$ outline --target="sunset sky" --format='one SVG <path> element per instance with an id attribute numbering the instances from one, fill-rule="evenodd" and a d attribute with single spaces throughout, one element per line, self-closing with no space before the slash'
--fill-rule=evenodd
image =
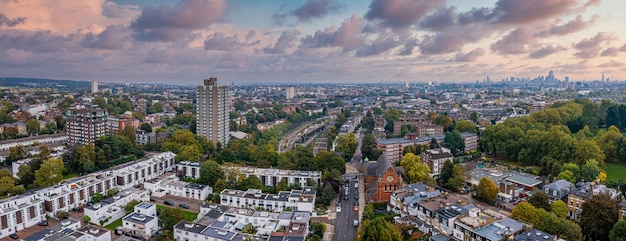
<path id="1" fill-rule="evenodd" d="M 626 80 L 626 1 L 620 0 L 348 0 L 142 0 L 0 0 L 0 77 L 29 77 L 145 83 L 198 84 L 206 77 L 218 77 L 219 81 L 240 83 L 251 82 L 286 83 L 353 83 L 391 81 L 427 81 L 456 82 L 482 80 L 488 75 L 493 81 L 512 76 L 533 78 L 553 70 L 559 79 L 569 76 L 571 81 L 587 81 L 600 79 L 602 72 L 613 80 Z"/>

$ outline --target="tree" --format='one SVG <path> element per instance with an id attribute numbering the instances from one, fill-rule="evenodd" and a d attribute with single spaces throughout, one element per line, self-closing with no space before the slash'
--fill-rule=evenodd
<path id="1" fill-rule="evenodd" d="M 184 215 L 180 209 L 170 208 L 161 208 L 159 211 L 158 219 L 162 222 L 164 229 L 168 230 L 172 230 L 174 225 L 183 220 L 184 220 L 185 216 Z"/>
<path id="2" fill-rule="evenodd" d="M 126 126 L 125 128 L 119 131 L 118 135 L 122 136 L 126 136 L 127 137 L 134 143 L 136 140 L 136 134 L 134 128 L 131 126 Z"/>
<path id="3" fill-rule="evenodd" d="M 30 119 L 29 120 L 27 123 L 27 131 L 30 135 L 34 135 L 38 134 L 40 130 L 40 126 L 38 120 L 34 118 Z"/>
<path id="4" fill-rule="evenodd" d="M 622 220 L 616 223 L 611 230 L 609 236 L 610 241 L 626 241 L 626 219 L 622 219 Z"/>
<path id="5" fill-rule="evenodd" d="M 581 173 L 584 181 L 595 181 L 599 175 L 602 170 L 601 170 L 597 161 L 593 159 L 589 159 L 581 168 Z"/>
<path id="6" fill-rule="evenodd" d="M 573 162 L 577 164 L 582 165 L 589 159 L 603 160 L 605 159 L 605 155 L 600 147 L 593 141 L 589 139 L 585 138 L 581 138 L 576 141 L 574 145 L 574 148 L 572 152 L 572 158 Z"/>
<path id="7" fill-rule="evenodd" d="M 104 195 L 100 193 L 95 193 L 91 196 L 91 200 L 93 203 L 97 203 L 103 200 L 104 199 Z"/>
<path id="8" fill-rule="evenodd" d="M 438 177 L 438 181 L 441 185 L 445 185 L 452 176 L 454 167 L 455 166 L 453 162 L 449 160 L 445 161 L 439 176 Z"/>
<path id="9" fill-rule="evenodd" d="M 577 179 L 575 175 L 573 174 L 571 170 L 566 170 L 564 171 L 563 171 L 557 175 L 556 179 L 561 180 L 565 180 L 571 183 L 576 183 L 576 179 Z"/>
<path id="10" fill-rule="evenodd" d="M 203 154 L 203 151 L 199 145 L 187 145 L 180 147 L 179 152 L 174 159 L 178 162 L 185 161 L 198 162 L 201 158 Z"/>
<path id="11" fill-rule="evenodd" d="M 450 149 L 452 154 L 456 156 L 459 152 L 463 152 L 465 148 L 465 145 L 462 137 L 460 133 L 461 132 L 454 130 L 456 131 L 445 133 L 444 141 L 444 145 L 443 146 Z"/>
<path id="12" fill-rule="evenodd" d="M 476 124 L 478 124 L 478 113 L 476 111 L 472 111 L 470 114 L 470 115 L 469 119 L 475 123 Z"/>
<path id="13" fill-rule="evenodd" d="M 499 193 L 499 188 L 491 179 L 484 177 L 482 177 L 479 181 L 477 188 L 476 198 L 484 202 L 491 204 L 495 202 L 498 191 Z"/>
<path id="14" fill-rule="evenodd" d="M 358 143 L 356 137 L 354 133 L 348 133 L 350 134 L 340 135 L 335 139 L 337 143 L 336 150 L 343 152 L 345 160 L 350 160 L 353 156 L 356 149 Z"/>
<path id="15" fill-rule="evenodd" d="M 334 170 L 338 170 L 341 174 L 345 174 L 345 162 L 343 158 L 339 155 L 335 153 L 323 150 L 319 152 L 316 156 L 311 159 L 313 160 L 307 160 L 310 164 L 310 169 L 314 171 Z"/>
<path id="16" fill-rule="evenodd" d="M 435 149 L 440 147 L 438 142 L 437 142 L 436 138 L 433 137 L 430 142 L 429 147 L 431 149 Z"/>
<path id="17" fill-rule="evenodd" d="M 551 212 L 558 216 L 560 218 L 566 218 L 568 214 L 568 209 L 566 204 L 561 200 L 557 200 L 551 204 Z"/>
<path id="18" fill-rule="evenodd" d="M 130 213 L 134 211 L 134 207 L 141 203 L 140 201 L 136 200 L 131 200 L 131 201 L 127 203 L 124 207 L 126 213 Z"/>
<path id="19" fill-rule="evenodd" d="M 26 187 L 34 183 L 35 178 L 33 168 L 32 170 L 31 165 L 20 165 L 19 168 L 18 177 L 20 181 L 20 183 Z"/>
<path id="20" fill-rule="evenodd" d="M 420 157 L 412 153 L 405 154 L 400 164 L 405 170 L 408 176 L 411 183 L 420 182 L 428 182 L 430 178 L 430 169 L 426 163 L 421 162 Z"/>
<path id="21" fill-rule="evenodd" d="M 335 193 L 331 185 L 327 184 L 327 186 L 326 184 L 322 190 L 322 193 L 320 197 L 320 203 L 325 206 L 328 206 L 334 197 Z"/>
<path id="22" fill-rule="evenodd" d="M 578 165 L 574 163 L 565 163 L 562 168 L 561 171 L 562 172 L 567 170 L 571 171 L 575 179 L 576 180 L 570 183 L 576 183 L 580 178 L 580 169 Z"/>
<path id="23" fill-rule="evenodd" d="M 238 189 L 242 190 L 255 189 L 263 189 L 264 185 L 260 179 L 255 175 L 249 175 L 247 178 L 243 179 L 239 185 Z"/>
<path id="24" fill-rule="evenodd" d="M 464 187 L 465 181 L 465 171 L 463 167 L 459 165 L 454 165 L 452 176 L 444 186 L 454 191 L 459 191 Z"/>
<path id="25" fill-rule="evenodd" d="M 375 217 L 375 213 L 374 208 L 372 203 L 365 205 L 363 212 L 363 220 L 370 220 Z"/>
<path id="26" fill-rule="evenodd" d="M 594 196 L 583 203 L 582 210 L 579 223 L 586 238 L 584 239 L 599 240 L 608 240 L 611 229 L 617 222 L 619 213 L 618 210 L 618 204 L 616 200 L 612 199 L 610 195 L 604 194 L 594 195 Z"/>
<path id="27" fill-rule="evenodd" d="M 598 175 L 597 179 L 601 182 L 605 182 L 607 177 L 607 173 L 603 171 L 601 171 Z"/>
<path id="28" fill-rule="evenodd" d="M 62 174 L 64 167 L 62 160 L 57 158 L 50 158 L 43 162 L 39 170 L 35 170 L 35 184 L 40 187 L 45 187 L 50 186 L 59 182 L 64 179 Z"/>
<path id="29" fill-rule="evenodd" d="M 9 155 L 6 159 L 6 164 L 10 164 L 9 165 L 14 161 L 20 160 L 26 157 L 26 153 L 23 146 L 21 145 L 16 145 L 18 146 L 10 147 L 9 150 Z"/>
<path id="30" fill-rule="evenodd" d="M 88 215 L 84 215 L 82 218 L 83 222 L 88 223 L 89 223 L 91 219 Z"/>
<path id="31" fill-rule="evenodd" d="M 110 197 L 115 196 L 118 192 L 119 194 L 119 190 L 116 188 L 112 188 L 108 190 L 107 191 L 107 196 Z"/>
<path id="32" fill-rule="evenodd" d="M 600 148 L 604 153 L 607 162 L 618 163 L 619 161 L 619 142 L 622 137 L 620 130 L 614 126 L 610 126 L 606 131 L 600 130 L 595 141 Z M 602 159 L 598 161 L 603 161 Z"/>
<path id="33" fill-rule="evenodd" d="M 152 130 L 152 125 L 151 127 L 150 123 L 142 123 L 140 127 L 140 129 L 145 131 L 146 132 L 150 133 L 154 130 Z"/>
<path id="34" fill-rule="evenodd" d="M 511 215 L 512 218 L 526 222 L 530 224 L 533 224 L 537 222 L 537 217 L 535 211 L 536 208 L 529 203 L 527 202 L 519 202 L 513 209 Z"/>
<path id="35" fill-rule="evenodd" d="M 224 177 L 224 173 L 221 168 L 219 164 L 213 160 L 208 160 L 204 162 L 203 162 L 200 167 L 200 176 L 198 182 L 206 185 L 213 186 L 216 184 L 217 180 L 221 178 L 222 180 Z"/>
<path id="36" fill-rule="evenodd" d="M 364 226 L 363 231 L 361 238 L 362 241 L 402 241 L 402 237 L 399 231 L 382 217 L 377 217 L 370 221 Z"/>
<path id="37" fill-rule="evenodd" d="M 477 132 L 476 124 L 473 122 L 469 120 L 461 120 L 456 122 L 454 130 L 460 132 L 467 132 L 476 134 Z"/>
<path id="38" fill-rule="evenodd" d="M 533 194 L 528 200 L 528 202 L 536 208 L 542 208 L 546 210 L 546 211 L 550 211 L 551 207 L 549 203 L 549 198 L 547 194 L 537 189 L 533 192 Z"/>

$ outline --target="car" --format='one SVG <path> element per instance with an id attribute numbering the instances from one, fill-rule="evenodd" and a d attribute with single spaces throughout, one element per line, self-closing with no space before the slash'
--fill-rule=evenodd
<path id="1" fill-rule="evenodd" d="M 358 194 L 355 194 L 354 197 L 355 200 L 358 200 L 359 198 Z"/>
<path id="2" fill-rule="evenodd" d="M 342 202 L 340 201 L 338 201 L 337 204 L 337 206 L 342 206 Z"/>
<path id="3" fill-rule="evenodd" d="M 344 195 L 344 200 L 348 200 L 349 199 L 348 195 Z"/>
<path id="4" fill-rule="evenodd" d="M 48 226 L 49 223 L 46 221 L 40 221 L 42 222 L 38 222 L 37 225 L 40 226 Z"/>
<path id="5" fill-rule="evenodd" d="M 359 191 L 358 193 L 358 189 L 355 189 L 355 195 L 358 195 Z"/>
<path id="6" fill-rule="evenodd" d="M 358 188 L 358 182 L 355 182 L 354 187 L 354 188 Z"/>
<path id="7" fill-rule="evenodd" d="M 354 211 L 359 211 L 359 206 L 357 205 L 354 206 Z"/>
<path id="8" fill-rule="evenodd" d="M 353 225 L 354 227 L 358 227 L 359 225 L 359 220 L 358 219 L 354 219 L 353 221 Z"/>
<path id="9" fill-rule="evenodd" d="M 17 234 L 13 233 L 14 234 L 11 234 L 8 236 L 14 239 L 18 239 L 19 238 Z"/>
<path id="10" fill-rule="evenodd" d="M 181 203 L 180 205 L 179 203 L 179 207 L 186 209 L 189 209 L 189 205 Z"/>
<path id="11" fill-rule="evenodd" d="M 151 202 L 156 202 L 156 199 L 151 197 L 149 200 Z"/>
<path id="12" fill-rule="evenodd" d="M 341 212 L 342 208 L 341 206 L 337 206 L 336 208 L 336 212 L 339 212 L 337 213 Z"/>
<path id="13" fill-rule="evenodd" d="M 174 202 L 167 200 L 165 200 L 162 202 L 166 205 L 170 206 L 174 206 L 175 205 Z"/>

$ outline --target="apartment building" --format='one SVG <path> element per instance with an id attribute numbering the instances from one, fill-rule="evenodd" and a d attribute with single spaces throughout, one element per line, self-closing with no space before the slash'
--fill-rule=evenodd
<path id="1" fill-rule="evenodd" d="M 421 129 L 419 128 L 428 125 L 432 125 L 431 121 L 429 117 L 425 115 L 421 115 L 419 116 L 404 116 L 399 118 L 399 120 L 395 121 L 394 122 L 393 131 L 393 135 L 398 137 L 401 133 L 401 129 L 403 125 L 409 125 L 416 129 Z M 436 133 L 439 134 L 443 134 L 443 128 L 441 128 L 441 133 Z"/>
<path id="2" fill-rule="evenodd" d="M 21 146 L 25 147 L 34 145 L 35 144 L 43 145 L 60 143 L 61 144 L 65 143 L 68 140 L 68 136 L 64 133 L 57 133 L 59 134 L 45 135 L 41 135 L 30 137 L 12 140 L 8 140 L 0 141 L 0 151 L 8 151 L 12 147 Z"/>
<path id="3" fill-rule="evenodd" d="M 201 163 L 200 162 L 196 162 L 182 161 L 184 162 L 177 163 L 176 166 L 176 171 L 179 177 L 189 177 L 194 179 L 198 179 L 200 176 L 200 167 Z"/>
<path id="4" fill-rule="evenodd" d="M 35 193 L 6 198 L 0 204 L 0 238 L 4 238 L 11 234 L 34 225 L 41 221 L 45 220 L 44 202 L 40 195 Z"/>
<path id="5" fill-rule="evenodd" d="M 619 203 L 619 218 L 620 220 L 626 218 L 626 200 L 625 200 Z"/>
<path id="6" fill-rule="evenodd" d="M 49 227 L 39 232 L 35 233 L 28 237 L 21 239 L 24 241 L 46 241 L 69 240 L 80 240 L 81 236 L 83 239 L 81 240 L 86 240 L 87 237 L 82 233 L 76 231 L 81 228 L 81 222 L 75 219 L 70 218 L 64 220 L 57 224 L 51 227 Z"/>
<path id="7" fill-rule="evenodd" d="M 67 211 L 87 204 L 87 202 L 91 201 L 91 196 L 96 193 L 105 194 L 107 190 L 115 187 L 115 180 L 112 172 L 105 172 L 101 173 L 93 173 L 86 176 L 79 177 L 65 181 L 57 185 L 42 189 L 37 191 L 43 199 L 46 213 L 50 216 L 54 216 L 59 211 Z"/>
<path id="8" fill-rule="evenodd" d="M 195 183 L 190 183 L 182 181 L 174 174 L 168 175 L 163 175 L 159 177 L 149 180 L 144 183 L 144 188 L 150 191 L 151 195 L 158 197 L 162 197 L 166 195 L 170 195 L 194 199 L 202 201 L 206 199 L 208 195 L 213 192 L 213 188 L 206 185 Z"/>
<path id="9" fill-rule="evenodd" d="M 581 182 L 576 184 L 569 192 L 567 201 L 568 209 L 568 217 L 574 220 L 578 220 L 582 212 L 582 206 L 587 199 L 589 199 L 595 195 L 606 194 L 617 200 L 621 196 L 620 192 L 614 189 L 606 187 L 606 185 L 598 185 L 593 182 L 587 182 L 583 183 Z"/>
<path id="10" fill-rule="evenodd" d="M 116 184 L 119 190 L 124 190 L 143 183 L 148 180 L 158 177 L 168 171 L 173 171 L 175 164 L 175 154 L 171 152 L 163 152 L 141 161 L 137 161 L 121 165 L 115 169 L 114 174 L 116 178 Z"/>
<path id="11" fill-rule="evenodd" d="M 275 211 L 280 212 L 289 209 L 294 211 L 313 212 L 315 205 L 315 188 L 307 186 L 301 190 L 282 191 L 277 194 L 266 194 L 257 189 L 251 189 L 244 191 L 229 189 L 223 190 L 220 194 L 220 204 L 234 207 Z"/>
<path id="12" fill-rule="evenodd" d="M 232 100 L 227 86 L 217 86 L 217 78 L 204 79 L 204 85 L 197 87 L 196 94 L 196 129 L 196 133 L 201 136 L 206 138 L 206 140 L 214 145 L 218 143 L 224 146 L 228 143 L 229 137 L 229 111 L 231 110 Z"/>
<path id="13" fill-rule="evenodd" d="M 294 184 L 298 184 L 299 186 L 303 188 L 306 186 L 315 185 L 320 182 L 321 172 L 317 171 L 306 171 L 290 170 L 272 169 L 249 167 L 245 167 L 223 166 L 223 170 L 233 169 L 243 174 L 246 178 L 252 175 L 257 176 L 262 182 L 266 186 L 277 186 L 281 182 L 286 182 L 287 186 Z"/>
<path id="14" fill-rule="evenodd" d="M 138 144 L 146 145 L 147 144 L 156 143 L 157 136 L 156 133 L 152 132 L 147 132 L 143 130 L 136 130 L 135 133 L 136 137 L 135 142 Z"/>
<path id="15" fill-rule="evenodd" d="M 140 238 L 145 240 L 149 240 L 158 230 L 158 220 L 156 208 L 156 205 L 149 203 L 144 202 L 139 204 L 134 207 L 134 212 L 125 216 L 122 220 L 122 231 L 127 235 Z"/>
<path id="16" fill-rule="evenodd" d="M 437 197 L 441 195 L 441 191 L 425 185 L 421 183 L 409 184 L 411 185 L 402 186 L 400 190 L 395 191 L 391 194 L 388 206 L 390 207 L 392 211 L 396 213 L 401 214 L 401 216 L 417 216 L 418 214 L 417 204 L 422 201 Z"/>
<path id="17" fill-rule="evenodd" d="M 67 119 L 66 124 L 66 133 L 68 137 L 68 143 L 73 144 L 83 144 L 92 143 L 100 137 L 108 134 L 107 110 L 99 108 L 95 105 L 89 105 L 77 105 L 74 107 L 67 110 L 66 115 Z"/>
<path id="18" fill-rule="evenodd" d="M 429 145 L 433 137 L 439 144 L 443 144 L 445 135 L 441 134 L 435 134 L 437 135 L 421 136 L 412 136 L 410 135 L 404 138 L 377 139 L 375 145 L 379 149 L 383 150 L 390 160 L 394 162 L 400 161 L 403 157 L 402 153 L 405 147 L 409 146 L 422 145 Z M 474 150 L 477 148 L 479 139 L 477 135 L 473 133 L 464 133 L 466 132 L 460 134 L 464 141 L 466 151 Z"/>
<path id="19" fill-rule="evenodd" d="M 436 149 L 431 149 L 422 151 L 420 155 L 422 162 L 427 164 L 431 171 L 431 176 L 438 176 L 441 172 L 443 168 L 445 162 L 448 161 L 453 162 L 454 157 L 451 153 L 449 149 L 445 148 L 440 148 Z"/>
<path id="20" fill-rule="evenodd" d="M 151 198 L 147 190 L 139 189 L 132 189 L 128 190 L 122 191 L 116 195 L 105 199 L 91 206 L 86 206 L 83 213 L 90 218 L 89 222 L 98 225 L 105 226 L 125 216 L 126 214 L 125 209 L 125 205 L 134 200 L 147 202 Z"/>

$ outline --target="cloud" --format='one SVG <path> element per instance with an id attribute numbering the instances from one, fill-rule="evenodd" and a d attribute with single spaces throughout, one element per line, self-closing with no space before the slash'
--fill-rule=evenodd
<path id="1" fill-rule="evenodd" d="M 276 42 L 273 47 L 269 47 L 269 46 L 264 48 L 263 51 L 268 54 L 284 54 L 288 48 L 292 46 L 294 41 L 300 33 L 300 31 L 296 30 L 292 30 L 294 31 L 283 31 L 283 32 Z"/>
<path id="2" fill-rule="evenodd" d="M 594 23 L 598 16 L 594 15 L 589 21 L 585 21 L 580 14 L 575 19 L 568 22 L 562 25 L 558 25 L 552 26 L 547 30 L 541 32 L 536 35 L 540 37 L 557 36 L 561 36 L 576 32 L 581 30 Z"/>
<path id="3" fill-rule="evenodd" d="M 296 9 L 292 11 L 292 14 L 297 17 L 300 22 L 310 21 L 315 18 L 320 18 L 330 13 L 331 12 L 340 10 L 343 7 L 338 4 L 336 0 L 307 0 L 303 5 Z"/>
<path id="4" fill-rule="evenodd" d="M 118 49 L 122 49 L 129 40 L 130 32 L 129 27 L 121 24 L 115 25 L 109 25 L 105 30 L 98 34 L 88 33 L 85 37 L 82 43 L 84 47 L 94 48 L 114 50 Z"/>
<path id="5" fill-rule="evenodd" d="M 456 23 L 457 15 L 456 11 L 456 7 L 451 6 L 442 8 L 441 8 L 432 14 L 425 17 L 419 22 L 419 27 L 433 31 L 438 31 L 446 28 Z"/>
<path id="6" fill-rule="evenodd" d="M 530 27 L 518 27 L 491 45 L 491 49 L 495 52 L 505 55 L 510 54 L 521 54 L 528 53 L 529 51 L 528 45 L 534 44 L 537 40 L 533 36 L 534 29 Z"/>
<path id="7" fill-rule="evenodd" d="M 207 37 L 207 38 L 204 42 L 204 46 L 205 50 L 214 50 L 229 51 L 239 47 L 242 45 L 239 41 L 237 35 L 231 36 L 227 36 L 223 33 L 221 32 L 217 32 L 212 35 Z"/>
<path id="8" fill-rule="evenodd" d="M 314 35 L 310 35 L 303 38 L 302 41 L 301 47 L 319 48 L 324 47 L 340 47 L 347 51 L 362 46 L 365 42 L 365 38 L 360 34 L 365 24 L 362 18 L 357 15 L 352 15 L 352 17 L 344 20 L 339 28 L 333 27 L 326 28 L 322 31 L 320 30 L 316 31 Z"/>
<path id="9" fill-rule="evenodd" d="M 477 60 L 477 59 L 485 54 L 485 50 L 481 48 L 477 48 L 467 53 L 463 53 L 461 52 L 457 53 L 454 59 L 454 61 L 461 62 L 473 62 Z"/>
<path id="10" fill-rule="evenodd" d="M 537 50 L 532 52 L 529 54 L 529 58 L 538 59 L 543 58 L 550 55 L 560 51 L 564 51 L 568 49 L 567 48 L 559 45 L 557 46 L 547 45 Z"/>
<path id="11" fill-rule="evenodd" d="M 622 52 L 626 52 L 626 44 L 623 45 L 623 46 L 619 48 L 619 51 Z"/>
<path id="12" fill-rule="evenodd" d="M 602 43 L 610 41 L 614 39 L 614 37 L 604 32 L 598 32 L 594 37 L 590 38 L 585 38 L 578 42 L 571 45 L 580 52 L 575 53 L 575 56 L 582 58 L 593 58 L 597 57 L 600 53 Z"/>
<path id="13" fill-rule="evenodd" d="M 22 31 L 4 31 L 4 34 L 0 35 L 0 50 L 5 50 L 12 49 L 28 51 L 34 53 L 41 53 L 62 52 L 66 50 L 73 50 L 78 49 L 77 41 L 80 37 L 74 34 L 65 36 L 55 34 L 49 31 L 30 32 Z"/>
<path id="14" fill-rule="evenodd" d="M 373 21 L 379 21 L 383 26 L 395 29 L 404 29 L 416 23 L 425 16 L 436 9 L 441 7 L 445 4 L 445 0 L 373 0 L 370 5 L 368 11 L 364 18 Z"/>
<path id="15" fill-rule="evenodd" d="M 419 41 L 415 38 L 411 38 L 406 41 L 405 42 L 403 48 L 402 47 L 398 53 L 398 55 L 403 56 L 408 56 L 413 54 L 413 51 L 415 47 L 419 46 Z"/>
<path id="16" fill-rule="evenodd" d="M 608 68 L 609 67 L 621 67 L 625 65 L 626 65 L 625 63 L 620 62 L 613 60 L 610 61 L 602 64 L 601 63 L 598 67 Z"/>
<path id="17" fill-rule="evenodd" d="M 601 52 L 600 56 L 607 57 L 605 56 L 610 56 L 614 57 L 619 55 L 619 49 L 616 47 L 610 47 Z"/>
<path id="18" fill-rule="evenodd" d="M 132 22 L 131 26 L 137 39 L 147 41 L 158 41 L 169 42 L 184 38 L 194 30 L 206 28 L 212 24 L 223 20 L 227 13 L 227 5 L 226 0 L 183 0 L 174 7 L 162 6 L 158 8 L 150 6 L 144 8 L 140 16 Z"/>
<path id="19" fill-rule="evenodd" d="M 596 0 L 589 0 L 583 4 L 581 0 L 526 0 L 522 1 L 516 0 L 499 0 L 491 15 L 496 17 L 498 23 L 513 24 L 525 24 L 549 19 L 558 16 L 564 15 L 576 11 L 580 11 L 590 6 L 595 5 Z"/>
<path id="20" fill-rule="evenodd" d="M 11 19 L 9 18 L 5 15 L 1 13 L 0 14 L 0 27 L 4 26 L 2 25 L 9 27 L 13 27 L 17 25 L 22 24 L 25 22 L 26 18 L 24 17 L 20 17 Z"/>
<path id="21" fill-rule="evenodd" d="M 361 48 L 356 51 L 355 56 L 360 57 L 365 57 L 382 54 L 395 47 L 399 45 L 399 41 L 392 37 L 385 35 L 380 34 L 378 38 L 373 41 L 369 44 Z"/>
<path id="22" fill-rule="evenodd" d="M 103 5 L 102 14 L 107 17 L 110 18 L 132 18 L 137 17 L 137 15 L 141 12 L 138 6 L 130 5 L 120 5 L 112 1 L 106 1 Z"/>

